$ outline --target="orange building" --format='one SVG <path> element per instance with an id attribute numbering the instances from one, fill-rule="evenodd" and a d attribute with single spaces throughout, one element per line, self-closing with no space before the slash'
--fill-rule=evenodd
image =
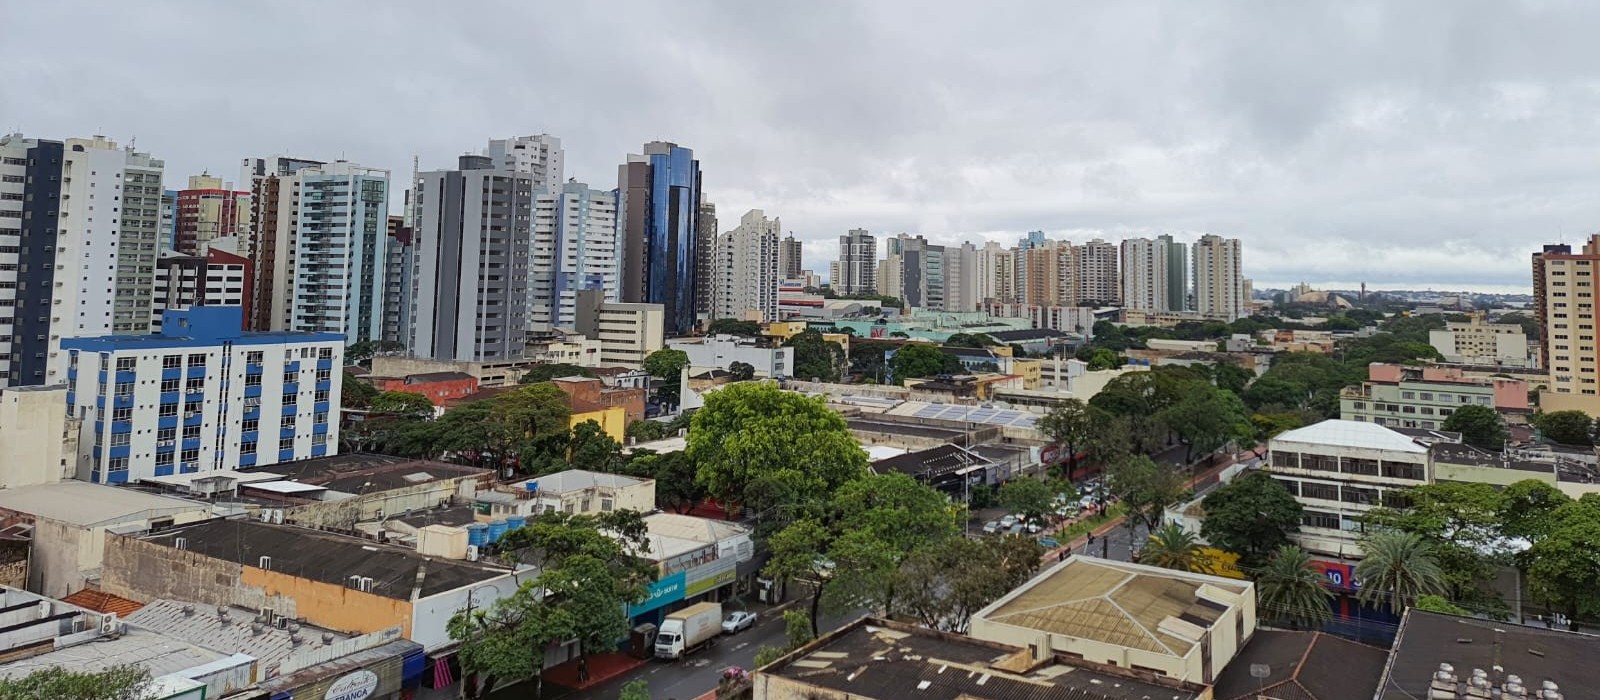
<path id="1" fill-rule="evenodd" d="M 402 377 L 371 377 L 372 384 L 381 391 L 397 391 L 423 394 L 436 406 L 443 406 L 450 400 L 469 396 L 478 390 L 480 381 L 474 376 L 464 372 L 431 372 L 409 375 Z"/>

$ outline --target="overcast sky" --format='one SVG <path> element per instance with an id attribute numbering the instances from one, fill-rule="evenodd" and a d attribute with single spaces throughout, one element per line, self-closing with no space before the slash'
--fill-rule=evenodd
<path id="1" fill-rule="evenodd" d="M 844 229 L 920 233 L 942 242 L 990 238 L 1009 243 L 1032 228 L 1074 240 L 1165 233 L 1191 237 L 1210 232 L 1244 239 L 1246 274 L 1262 282 L 1328 281 L 1455 288 L 1528 287 L 1528 253 L 1545 241 L 1577 242 L 1600 227 L 1600 66 L 1594 50 L 1600 3 L 1588 2 L 952 2 L 375 2 L 31 2 L 0 1 L 0 127 L 51 139 L 102 133 L 166 159 L 169 188 L 203 169 L 236 179 L 240 157 L 283 153 L 391 168 L 403 183 L 416 154 L 425 169 L 446 167 L 490 137 L 548 132 L 564 139 L 568 175 L 609 189 L 618 163 L 650 139 L 672 140 L 696 150 L 725 230 L 749 208 L 763 208 L 807 243 L 806 263 L 824 274 Z"/>

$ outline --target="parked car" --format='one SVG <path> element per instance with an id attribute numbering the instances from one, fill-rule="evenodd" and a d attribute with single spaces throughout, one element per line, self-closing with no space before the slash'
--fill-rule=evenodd
<path id="1" fill-rule="evenodd" d="M 1015 515 L 1008 514 L 1000 518 L 999 525 L 1001 529 L 1009 529 L 1017 523 L 1018 519 Z"/>
<path id="2" fill-rule="evenodd" d="M 1037 522 L 1030 521 L 1025 523 L 1026 530 L 1030 534 L 1037 534 L 1044 528 Z"/>
<path id="3" fill-rule="evenodd" d="M 1012 525 L 1006 531 L 1008 534 L 1020 536 L 1024 534 L 1026 530 L 1025 524 L 1018 522 Z"/>
<path id="4" fill-rule="evenodd" d="M 722 623 L 722 631 L 726 634 L 734 634 L 738 632 L 746 630 L 752 627 L 757 618 L 756 613 L 745 611 L 733 611 L 728 614 Z"/>
<path id="5" fill-rule="evenodd" d="M 983 526 L 981 531 L 985 534 L 994 534 L 1000 530 L 1000 523 L 997 521 L 988 521 Z"/>

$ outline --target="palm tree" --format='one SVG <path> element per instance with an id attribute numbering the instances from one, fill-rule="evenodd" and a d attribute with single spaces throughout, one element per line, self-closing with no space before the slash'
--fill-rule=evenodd
<path id="1" fill-rule="evenodd" d="M 1151 532 L 1147 543 L 1140 554 L 1140 563 L 1174 570 L 1209 574 L 1214 572 L 1196 536 L 1183 529 L 1180 525 L 1169 523 Z"/>
<path id="2" fill-rule="evenodd" d="M 1312 564 L 1308 554 L 1295 545 L 1282 545 L 1273 557 L 1261 570 L 1256 580 L 1259 609 L 1270 619 L 1282 620 L 1297 628 L 1317 629 L 1334 617 L 1329 603 L 1334 596 L 1323 584 L 1323 576 Z"/>
<path id="3" fill-rule="evenodd" d="M 1362 603 L 1375 606 L 1387 602 L 1390 611 L 1398 615 L 1424 595 L 1443 595 L 1447 590 L 1443 572 L 1436 559 L 1432 547 L 1417 534 L 1395 530 L 1381 530 L 1368 535 L 1361 544 L 1366 556 L 1356 565 L 1355 576 L 1363 583 L 1358 598 Z"/>

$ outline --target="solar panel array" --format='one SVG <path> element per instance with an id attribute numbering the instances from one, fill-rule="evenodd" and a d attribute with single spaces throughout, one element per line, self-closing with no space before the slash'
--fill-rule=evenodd
<path id="1" fill-rule="evenodd" d="M 913 415 L 919 418 L 959 421 L 1022 428 L 1033 428 L 1038 416 L 1028 412 L 1005 409 L 987 408 L 979 406 L 965 406 L 930 404 L 919 409 Z"/>

